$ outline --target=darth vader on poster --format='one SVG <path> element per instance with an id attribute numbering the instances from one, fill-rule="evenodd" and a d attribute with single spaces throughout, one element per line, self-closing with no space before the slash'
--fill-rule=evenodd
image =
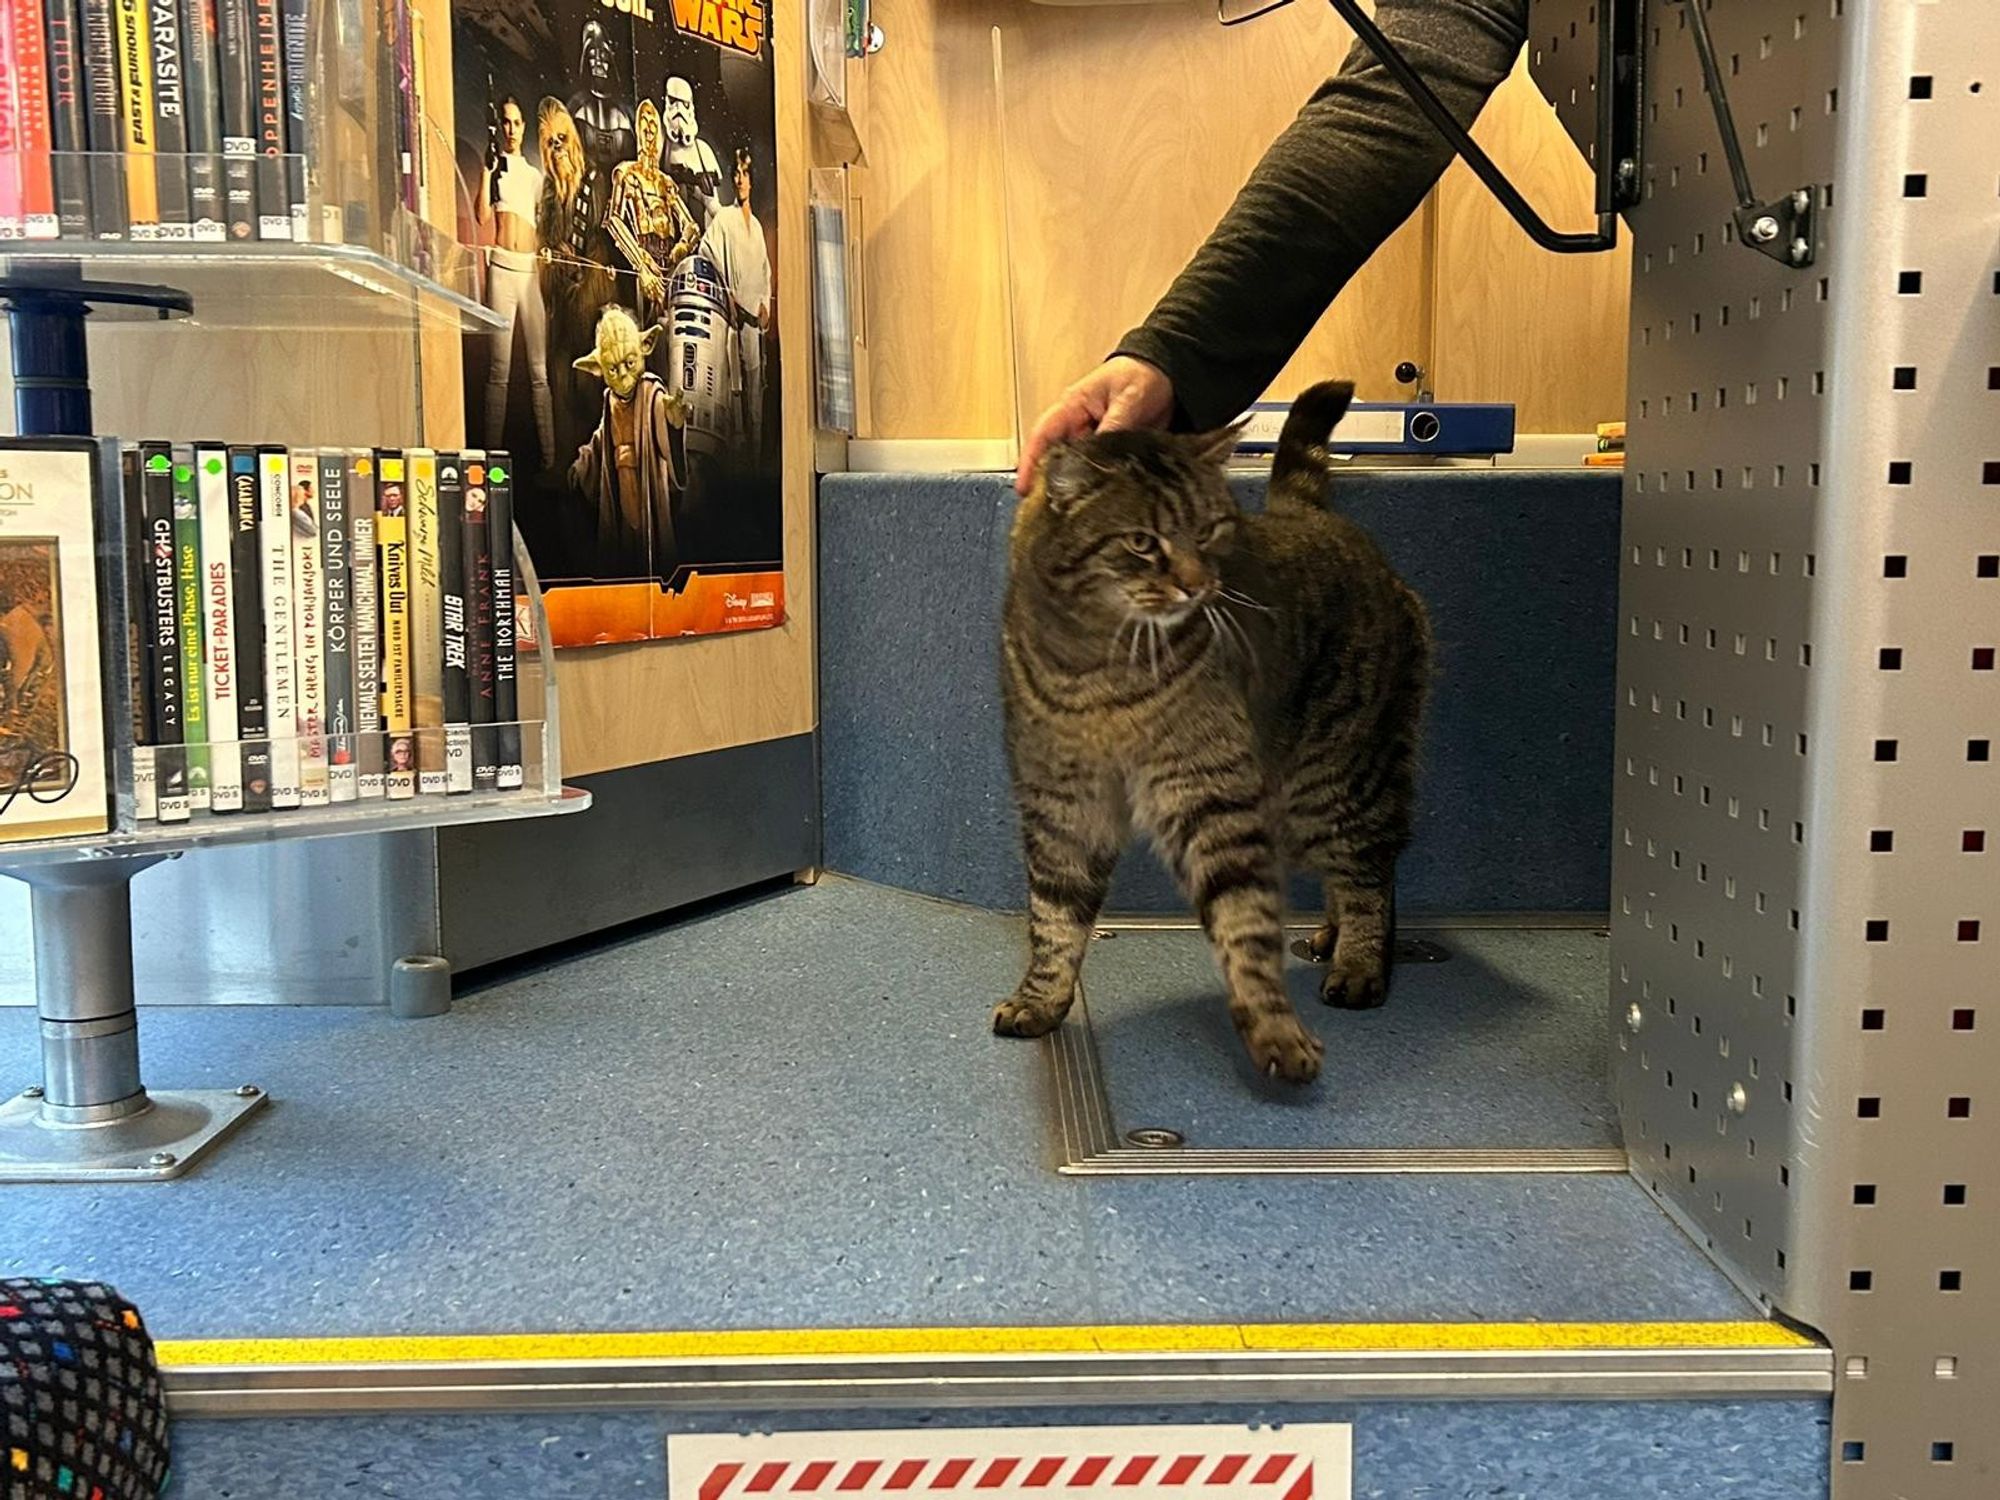
<path id="1" fill-rule="evenodd" d="M 468 445 L 506 451 L 514 462 L 517 523 L 538 569 L 556 647 L 766 628 L 783 620 L 774 80 L 766 0 L 457 0 L 452 5 L 460 240 L 480 247 L 481 299 L 502 323 L 466 336 L 464 367 Z"/>

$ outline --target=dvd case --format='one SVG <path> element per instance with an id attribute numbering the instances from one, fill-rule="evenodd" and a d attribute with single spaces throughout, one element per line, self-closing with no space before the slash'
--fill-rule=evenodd
<path id="1" fill-rule="evenodd" d="M 147 442 L 138 448 L 143 527 L 144 643 L 157 788 L 157 816 L 161 823 L 185 821 L 192 810 L 189 796 L 175 553 L 173 460 L 168 444 Z"/>
<path id="2" fill-rule="evenodd" d="M 407 465 L 400 451 L 382 451 L 377 458 L 376 521 L 382 625 L 381 630 L 382 719 L 386 741 L 386 795 L 392 799 L 412 798 L 417 792 L 417 760 L 413 729 L 410 598 L 411 594 Z"/>
<path id="3" fill-rule="evenodd" d="M 188 136 L 185 112 L 184 64 L 179 0 L 147 0 L 149 38 L 151 43 L 154 158 L 160 222 L 159 239 L 184 241 L 192 238 L 188 169 Z"/>
<path id="4" fill-rule="evenodd" d="M 202 597 L 205 709 L 211 811 L 218 813 L 239 812 L 244 803 L 237 692 L 233 564 L 233 514 L 227 469 L 228 451 L 219 445 L 201 444 L 193 449 L 203 577 Z"/>
<path id="5" fill-rule="evenodd" d="M 141 822 L 158 820 L 158 782 L 151 681 L 150 628 L 146 604 L 151 584 L 140 453 L 133 447 L 121 452 L 121 498 L 127 547 L 123 563 L 126 609 L 124 650 L 133 762 L 133 791 L 135 815 Z"/>
<path id="6" fill-rule="evenodd" d="M 208 740 L 204 606 L 205 584 L 195 468 L 192 450 L 181 445 L 173 449 L 172 515 L 175 544 L 174 574 L 178 614 L 178 634 L 182 665 L 180 685 L 190 810 L 205 813 L 211 806 L 210 758 Z"/>
<path id="7" fill-rule="evenodd" d="M 182 44 L 190 206 L 194 240 L 207 243 L 227 240 L 227 211 L 221 126 L 222 116 L 217 0 L 183 0 Z"/>
<path id="8" fill-rule="evenodd" d="M 351 537 L 354 698 L 357 741 L 358 791 L 362 798 L 376 798 L 385 795 L 381 658 L 382 620 L 377 543 L 374 456 L 367 450 L 355 450 L 349 454 L 348 495 Z"/>
<path id="9" fill-rule="evenodd" d="M 124 158 L 122 95 L 118 58 L 118 29 L 113 0 L 80 0 L 84 67 L 85 139 L 89 152 L 88 171 L 92 229 L 98 239 L 119 240 L 128 237 L 130 221 Z"/>
<path id="10" fill-rule="evenodd" d="M 318 490 L 322 592 L 321 631 L 323 647 L 323 715 L 331 797 L 334 803 L 351 802 L 359 797 L 355 734 L 351 530 L 347 494 L 348 453 L 340 449 L 321 449 Z"/>
<path id="11" fill-rule="evenodd" d="M 300 750 L 291 508 L 288 502 L 289 461 L 284 448 L 258 449 L 260 538 L 263 551 L 263 641 L 268 731 L 271 748 L 271 803 L 275 810 L 302 806 L 302 770 Z"/>
<path id="12" fill-rule="evenodd" d="M 285 132 L 285 172 L 293 240 L 305 241 L 314 237 L 309 218 L 306 175 L 306 160 L 314 148 L 309 134 L 308 99 L 308 0 L 280 0 L 280 19 L 284 74 Z"/>
<path id="13" fill-rule="evenodd" d="M 406 449 L 409 478 L 409 553 L 410 565 L 409 642 L 412 680 L 412 709 L 420 792 L 443 795 L 448 789 L 444 731 L 442 606 L 437 455 L 433 449 Z"/>
<path id="14" fill-rule="evenodd" d="M 438 535 L 444 749 L 447 793 L 470 793 L 474 783 L 470 705 L 470 681 L 467 657 L 467 617 L 463 564 L 465 475 L 461 454 L 447 452 L 438 454 Z"/>
<path id="15" fill-rule="evenodd" d="M 293 576 L 294 659 L 299 740 L 301 801 L 305 807 L 324 806 L 331 801 L 331 779 L 325 734 L 324 609 L 317 449 L 295 449 L 290 451 L 288 511 L 291 533 Z"/>
<path id="16" fill-rule="evenodd" d="M 280 0 L 250 0 L 252 29 L 253 103 L 256 155 L 255 170 L 257 238 L 289 241 L 293 234 L 285 151 L 285 78 Z"/>
<path id="17" fill-rule="evenodd" d="M 257 151 L 255 38 L 250 0 L 216 0 L 226 236 L 233 242 L 257 239 L 256 178 Z"/>
<path id="18" fill-rule="evenodd" d="M 129 232 L 133 239 L 158 240 L 160 216 L 157 173 L 153 158 L 156 152 L 149 0 L 115 0 L 117 67 Z"/>
<path id="19" fill-rule="evenodd" d="M 78 0 L 40 0 L 44 16 L 51 129 L 51 163 L 59 238 L 84 240 L 92 235 L 86 113 L 87 82 L 83 67 L 84 53 Z M 36 0 L 12 0 L 16 7 L 35 8 Z"/>
<path id="20" fill-rule="evenodd" d="M 261 521 L 261 478 L 258 450 L 247 445 L 229 448 L 229 485 L 232 526 L 230 559 L 235 639 L 234 657 L 244 811 L 254 813 L 273 810 L 272 757 L 266 677 L 263 581 L 265 568 Z"/>
<path id="21" fill-rule="evenodd" d="M 0 0 L 11 22 L 15 159 L 13 166 L 17 186 L 21 235 L 32 240 L 56 238 L 59 228 L 51 151 L 52 135 L 49 58 L 39 0 Z"/>
<path id="22" fill-rule="evenodd" d="M 461 455 L 464 467 L 464 496 L 462 508 L 462 593 L 465 611 L 466 664 L 475 791 L 489 791 L 497 788 L 494 718 L 492 561 L 488 523 L 488 480 L 486 454 L 470 449 Z"/>
<path id="23" fill-rule="evenodd" d="M 507 452 L 491 452 L 488 465 L 489 525 L 492 560 L 492 586 L 497 782 L 501 790 L 521 789 L 524 782 L 523 749 L 518 707 L 516 593 L 511 460 Z"/>

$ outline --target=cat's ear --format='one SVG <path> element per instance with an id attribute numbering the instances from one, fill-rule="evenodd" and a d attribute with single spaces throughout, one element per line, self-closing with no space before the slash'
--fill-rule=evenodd
<path id="1" fill-rule="evenodd" d="M 1101 474 L 1101 466 L 1070 444 L 1059 444 L 1049 449 L 1043 460 L 1040 472 L 1040 491 L 1051 513 L 1061 517 L 1073 514 L 1087 497 Z"/>
<path id="2" fill-rule="evenodd" d="M 1235 451 L 1248 422 L 1247 417 L 1225 427 L 1194 435 L 1185 440 L 1195 461 L 1219 466 L 1226 464 Z"/>

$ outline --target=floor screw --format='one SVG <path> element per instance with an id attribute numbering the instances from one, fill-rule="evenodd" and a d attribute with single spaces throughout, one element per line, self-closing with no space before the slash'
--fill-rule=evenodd
<path id="1" fill-rule="evenodd" d="M 24 1090 L 23 1098 L 37 1100 L 44 1098 L 44 1088 L 39 1085 L 32 1085 Z"/>
<path id="2" fill-rule="evenodd" d="M 1137 1148 L 1153 1150 L 1181 1148 L 1185 1143 L 1185 1138 L 1180 1132 L 1165 1128 L 1145 1127 L 1128 1131 L 1125 1138 L 1127 1144 Z"/>
<path id="3" fill-rule="evenodd" d="M 174 1153 L 163 1151 L 152 1154 L 148 1159 L 148 1166 L 156 1168 L 166 1168 L 177 1164 L 178 1158 Z"/>
<path id="4" fill-rule="evenodd" d="M 1093 941 L 1106 941 L 1115 939 L 1117 935 L 1114 930 L 1100 928 L 1093 931 L 1092 936 Z"/>
<path id="5" fill-rule="evenodd" d="M 263 1092 L 257 1085 L 245 1084 L 237 1087 L 235 1092 L 238 1097 L 251 1098 L 258 1096 Z"/>

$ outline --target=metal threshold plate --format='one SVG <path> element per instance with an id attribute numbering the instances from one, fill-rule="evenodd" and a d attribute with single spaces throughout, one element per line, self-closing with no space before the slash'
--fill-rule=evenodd
<path id="1" fill-rule="evenodd" d="M 1080 992 L 1077 1004 L 1064 1025 L 1044 1040 L 1058 1171 L 1077 1176 L 1359 1175 L 1368 1174 L 1621 1174 L 1628 1170 L 1627 1152 L 1617 1145 L 1507 1145 L 1279 1146 L 1184 1145 L 1175 1120 L 1120 1120 L 1113 1106 L 1086 992 Z M 1143 939 L 1148 935 L 1190 931 L 1192 923 L 1154 920 L 1106 925 L 1101 936 Z M 1433 963 L 1440 950 L 1428 940 L 1446 935 L 1443 925 L 1423 924 L 1425 954 L 1404 956 Z M 1594 929 L 1602 919 L 1570 918 L 1545 924 L 1550 930 Z M 1544 924 L 1531 919 L 1503 925 L 1541 930 Z M 1471 928 L 1476 924 L 1452 922 L 1451 928 Z M 1406 935 L 1415 936 L 1417 924 L 1407 924 Z"/>
<path id="2" fill-rule="evenodd" d="M 857 1407 L 967 1407 L 1287 1400 L 1792 1397 L 1826 1395 L 1832 1386 L 1831 1352 L 1773 1323 L 1460 1324 L 806 1331 L 162 1342 L 160 1350 L 171 1407 L 178 1417 L 575 1408 L 778 1409 Z"/>

